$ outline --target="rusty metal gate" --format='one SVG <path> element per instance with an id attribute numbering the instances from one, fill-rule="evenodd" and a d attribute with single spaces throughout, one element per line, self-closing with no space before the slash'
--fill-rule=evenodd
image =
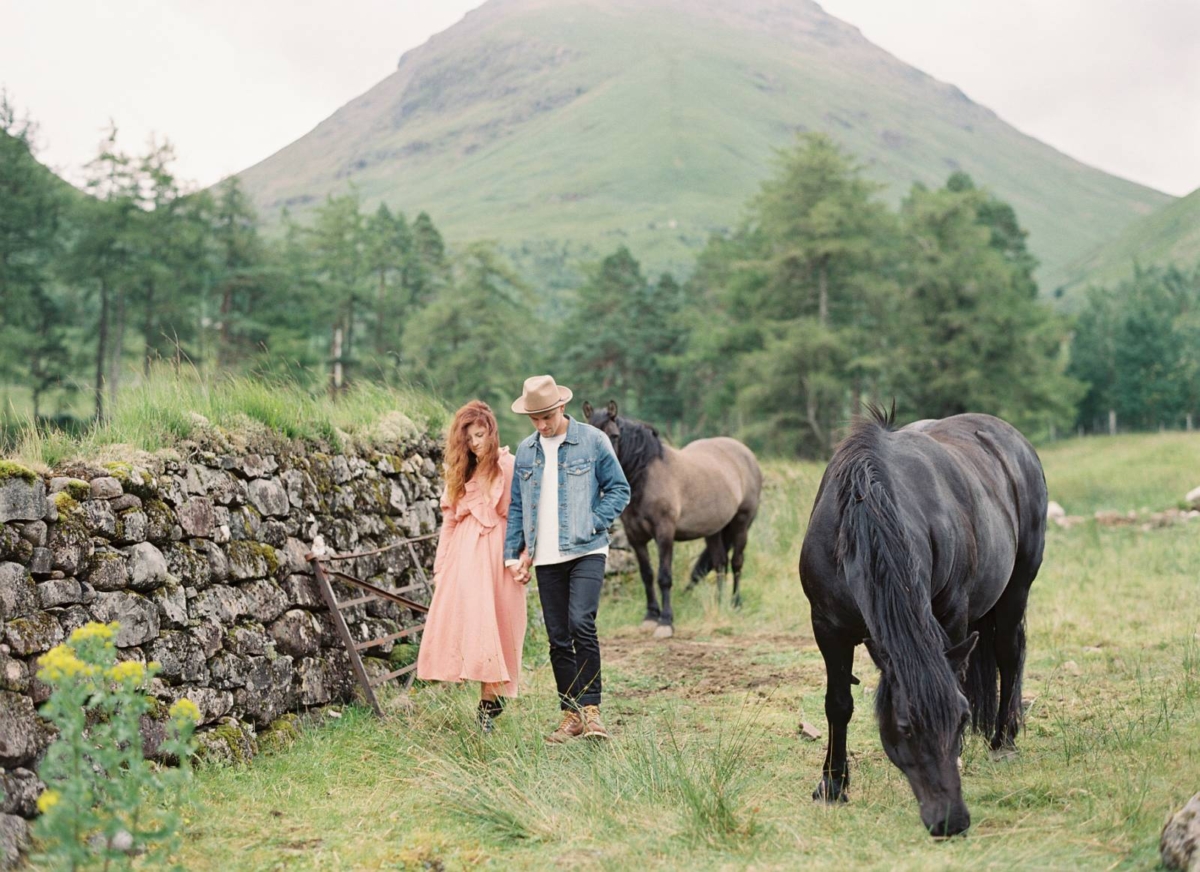
<path id="1" fill-rule="evenodd" d="M 354 673 L 366 699 L 377 715 L 382 716 L 383 712 L 375 696 L 374 687 L 401 676 L 406 676 L 405 687 L 409 687 L 415 675 L 416 662 L 377 676 L 373 680 L 368 676 L 359 652 L 407 637 L 414 637 L 424 629 L 428 606 L 404 595 L 420 591 L 431 597 L 432 589 L 413 543 L 436 538 L 438 534 L 434 533 L 403 540 L 391 545 L 369 551 L 341 554 L 331 554 L 314 551 L 305 556 L 312 565 L 318 586 L 325 600 L 336 629 L 346 648 Z M 388 590 L 333 568 L 326 568 L 325 564 L 370 556 L 403 547 L 407 548 L 420 580 L 395 590 Z M 356 643 L 351 635 L 342 610 L 379 600 L 387 600 L 409 609 L 412 617 L 420 617 L 417 623 L 390 634 Z M 342 601 L 338 600 L 330 582 L 332 577 L 365 591 L 364 595 Z"/>

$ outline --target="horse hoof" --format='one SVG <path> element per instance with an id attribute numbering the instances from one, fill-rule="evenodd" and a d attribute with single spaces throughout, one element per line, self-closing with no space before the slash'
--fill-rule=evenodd
<path id="1" fill-rule="evenodd" d="M 835 805 L 849 803 L 849 798 L 847 792 L 843 790 L 838 792 L 834 797 L 830 795 L 831 788 L 822 782 L 812 794 L 812 799 L 817 802 L 827 805 Z"/>
<path id="2" fill-rule="evenodd" d="M 642 630 L 647 632 L 656 630 L 659 625 L 658 621 L 648 618 L 643 620 L 640 626 Z"/>
<path id="3" fill-rule="evenodd" d="M 656 627 L 653 634 L 655 639 L 666 639 L 673 636 L 673 627 L 668 624 L 661 624 Z"/>

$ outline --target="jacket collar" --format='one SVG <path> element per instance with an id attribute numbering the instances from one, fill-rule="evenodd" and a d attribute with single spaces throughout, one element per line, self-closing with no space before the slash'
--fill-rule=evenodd
<path id="1" fill-rule="evenodd" d="M 581 436 L 581 432 L 582 424 L 569 415 L 566 415 L 568 425 L 564 442 L 571 444 L 578 444 Z M 525 440 L 532 447 L 536 446 L 540 448 L 540 433 L 536 430 Z"/>
<path id="2" fill-rule="evenodd" d="M 581 424 L 568 414 L 567 417 L 568 424 L 565 441 L 571 444 L 578 444 L 580 436 Z"/>

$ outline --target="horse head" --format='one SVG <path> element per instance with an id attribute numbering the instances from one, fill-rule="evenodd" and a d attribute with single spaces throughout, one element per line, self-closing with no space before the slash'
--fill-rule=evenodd
<path id="1" fill-rule="evenodd" d="M 619 452 L 621 429 L 620 422 L 618 418 L 618 407 L 615 400 L 610 400 L 605 411 L 595 410 L 589 402 L 585 401 L 582 406 L 582 411 L 585 418 L 590 425 L 599 429 L 609 437 L 615 453 L 620 456 Z"/>
<path id="2" fill-rule="evenodd" d="M 979 636 L 973 632 L 966 640 L 944 651 L 947 675 L 930 676 L 931 680 L 902 681 L 896 665 L 885 651 L 868 639 L 867 646 L 872 658 L 880 668 L 881 680 L 876 699 L 876 712 L 882 745 L 889 759 L 904 773 L 919 804 L 922 822 L 933 837 L 948 837 L 964 832 L 970 825 L 970 814 L 962 798 L 959 764 L 963 735 L 970 718 L 969 702 L 959 688 L 969 656 Z M 934 673 L 944 671 L 935 663 Z"/>

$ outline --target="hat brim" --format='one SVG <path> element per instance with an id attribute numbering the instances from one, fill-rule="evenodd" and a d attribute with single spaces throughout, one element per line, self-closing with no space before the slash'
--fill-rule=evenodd
<path id="1" fill-rule="evenodd" d="M 528 409 L 525 405 L 525 398 L 522 396 L 512 403 L 511 410 L 515 413 L 524 415 L 543 414 L 563 406 L 573 398 L 573 393 L 569 388 L 559 385 L 557 387 L 559 394 L 559 400 L 555 403 L 545 408 L 539 409 Z"/>

